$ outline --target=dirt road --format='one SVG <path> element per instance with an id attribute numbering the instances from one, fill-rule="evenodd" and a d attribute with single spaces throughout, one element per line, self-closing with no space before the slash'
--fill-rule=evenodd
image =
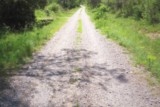
<path id="1" fill-rule="evenodd" d="M 34 55 L 33 59 L 30 63 L 25 65 L 19 72 L 6 81 L 1 79 L 0 82 L 1 86 L 0 90 L 0 107 L 160 107 L 160 97 L 156 96 L 147 83 L 145 79 L 138 75 L 142 71 L 132 66 L 132 65 L 126 50 L 123 49 L 115 43 L 105 38 L 97 32 L 94 26 L 91 22 L 88 16 L 85 11 L 84 7 L 80 8 L 70 19 L 40 51 Z M 82 20 L 83 31 L 81 34 L 77 33 L 78 20 Z"/>

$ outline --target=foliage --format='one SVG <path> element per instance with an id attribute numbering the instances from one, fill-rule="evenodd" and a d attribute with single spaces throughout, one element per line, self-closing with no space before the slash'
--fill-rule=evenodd
<path id="1" fill-rule="evenodd" d="M 4 24 L 13 28 L 16 28 L 25 27 L 25 25 L 29 24 L 33 22 L 34 22 L 35 17 L 34 16 L 34 12 L 29 6 L 25 0 L 13 1 L 15 0 L 12 0 L 8 1 L 4 1 L 3 0 L 2 5 L 0 9 L 1 20 L 3 23 Z"/>
<path id="2" fill-rule="evenodd" d="M 89 5 L 93 8 L 98 7 L 101 2 L 101 0 L 87 0 Z"/>
<path id="3" fill-rule="evenodd" d="M 99 4 L 103 3 L 106 7 L 110 9 L 110 12 L 116 13 L 118 17 L 119 16 L 130 17 L 130 16 L 135 18 L 136 19 L 144 19 L 150 23 L 152 24 L 159 23 L 160 23 L 160 8 L 159 3 L 160 5 L 160 0 L 87 0 L 89 4 L 93 8 L 101 6 Z"/>
<path id="4" fill-rule="evenodd" d="M 61 8 L 59 4 L 55 3 L 52 3 L 46 7 L 45 10 L 49 11 L 50 10 L 54 12 L 57 12 L 61 10 Z"/>
<path id="5" fill-rule="evenodd" d="M 35 20 L 34 11 L 36 8 L 44 8 L 44 7 L 46 4 L 46 0 L 35 0 L 37 1 L 29 0 L 1 0 L 0 11 L 0 19 L 1 25 L 6 25 L 11 27 L 12 28 L 16 29 L 23 28 L 27 26 L 32 24 Z"/>
<path id="6" fill-rule="evenodd" d="M 159 7 L 160 1 L 158 0 L 150 0 L 152 1 L 148 0 L 147 1 L 144 6 L 144 18 L 150 22 L 151 23 L 159 23 L 160 21 L 160 5 Z"/>
<path id="7" fill-rule="evenodd" d="M 19 29 L 24 28 L 31 25 L 35 22 L 35 17 L 34 13 L 36 9 L 43 9 L 45 8 L 47 14 L 49 15 L 50 10 L 54 12 L 58 12 L 61 8 L 61 7 L 71 9 L 69 8 L 74 8 L 80 5 L 84 0 L 0 0 L 0 26 L 9 26 L 10 28 Z M 46 6 L 47 4 L 47 8 Z"/>
<path id="8" fill-rule="evenodd" d="M 74 8 L 78 6 L 79 6 L 82 1 L 83 0 L 58 0 L 58 2 L 62 7 L 72 9 L 70 8 Z"/>
<path id="9" fill-rule="evenodd" d="M 102 4 L 98 7 L 100 8 L 95 9 L 94 19 L 95 18 L 96 19 L 103 18 L 107 18 L 107 16 L 106 12 L 108 12 L 108 8 L 103 4 Z"/>

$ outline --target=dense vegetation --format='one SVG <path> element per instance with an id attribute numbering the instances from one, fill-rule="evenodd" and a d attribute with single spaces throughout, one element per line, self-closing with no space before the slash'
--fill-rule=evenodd
<path id="1" fill-rule="evenodd" d="M 64 7 L 65 8 L 74 8 L 80 5 L 81 2 L 82 4 L 82 0 L 58 0 L 58 3 Z"/>
<path id="2" fill-rule="evenodd" d="M 106 37 L 110 38 L 116 41 L 121 45 L 127 48 L 133 55 L 133 57 L 137 64 L 138 64 L 144 67 L 148 70 L 152 72 L 152 74 L 158 78 L 160 81 L 160 47 L 159 49 L 160 43 L 160 14 L 160 10 L 158 6 L 160 1 L 156 0 L 143 0 L 145 1 L 137 0 L 107 0 L 109 1 L 100 2 L 94 9 L 90 9 L 90 13 L 95 23 L 96 27 L 102 31 L 102 33 L 106 34 Z"/>
<path id="3" fill-rule="evenodd" d="M 148 21 L 148 22 L 153 24 L 155 23 L 159 23 L 160 21 L 160 0 L 88 0 L 90 5 L 93 7 L 96 7 L 100 5 L 101 4 L 105 4 L 103 5 L 107 6 L 107 10 L 111 11 L 112 12 L 117 14 L 117 16 L 129 17 L 130 16 L 134 17 L 136 19 L 144 19 Z"/>
<path id="4" fill-rule="evenodd" d="M 2 27 L 2 25 L 5 26 L 3 25 L 10 26 L 12 28 L 16 28 L 16 29 L 27 26 L 28 25 L 29 25 L 35 21 L 35 17 L 34 12 L 36 8 L 43 8 L 46 4 L 47 2 L 44 0 L 35 0 L 37 1 L 29 0 L 1 0 L 0 7 L 0 23 Z"/>

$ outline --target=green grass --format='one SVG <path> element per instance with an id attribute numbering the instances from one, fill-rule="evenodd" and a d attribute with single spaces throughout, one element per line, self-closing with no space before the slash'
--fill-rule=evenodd
<path id="1" fill-rule="evenodd" d="M 96 27 L 101 30 L 103 34 L 105 34 L 107 38 L 110 38 L 114 40 L 120 44 L 121 45 L 125 47 L 131 52 L 136 63 L 144 67 L 154 75 L 160 82 L 160 38 L 152 39 L 150 37 L 146 36 L 148 32 L 149 33 L 153 33 L 158 32 L 160 31 L 160 25 L 150 25 L 148 24 L 144 21 L 137 21 L 131 18 L 127 18 L 117 17 L 113 14 L 107 13 L 105 18 L 94 19 L 95 14 L 93 13 L 95 12 L 91 11 L 88 13 L 91 15 L 92 19 L 95 23 Z"/>
<path id="2" fill-rule="evenodd" d="M 81 35 L 82 31 L 82 20 L 80 18 L 78 21 L 78 25 L 77 32 L 78 32 L 75 43 L 77 44 L 75 45 L 79 45 L 81 43 L 82 37 L 81 38 L 82 34 Z"/>
<path id="3" fill-rule="evenodd" d="M 66 11 L 59 13 L 58 13 L 54 16 L 56 17 L 54 21 L 47 25 L 40 28 L 36 27 L 35 26 L 32 30 L 28 30 L 21 32 L 17 32 L 17 33 L 9 31 L 3 32 L 4 31 L 0 31 L 4 33 L 0 33 L 0 36 L 2 36 L 0 39 L 0 74 L 4 73 L 7 69 L 8 72 L 8 69 L 14 69 L 19 67 L 23 64 L 27 62 L 30 57 L 31 57 L 33 52 L 37 51 L 41 46 L 45 44 L 45 42 L 49 40 L 57 30 L 61 29 L 60 28 L 75 11 L 75 9 L 71 11 Z"/>
<path id="4" fill-rule="evenodd" d="M 78 46 L 80 45 L 82 39 L 81 35 L 82 36 L 81 32 L 82 34 L 82 20 L 80 18 L 78 21 L 77 34 L 75 42 L 76 46 Z M 78 48 L 79 47 L 77 47 L 77 48 Z"/>
<path id="5" fill-rule="evenodd" d="M 80 33 L 82 33 L 82 20 L 80 18 L 78 21 L 78 30 L 76 30 Z"/>

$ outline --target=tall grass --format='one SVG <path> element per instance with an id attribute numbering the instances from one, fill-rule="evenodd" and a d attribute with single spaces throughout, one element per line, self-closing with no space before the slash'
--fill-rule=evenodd
<path id="1" fill-rule="evenodd" d="M 137 21 L 131 18 L 128 18 L 116 17 L 116 15 L 109 13 L 105 13 L 106 17 L 104 18 L 102 17 L 98 19 L 94 18 L 96 12 L 90 10 L 89 14 L 92 16 L 93 21 L 94 21 L 97 28 L 101 30 L 103 34 L 105 34 L 107 38 L 110 38 L 114 40 L 120 44 L 121 45 L 127 48 L 133 55 L 134 59 L 136 62 L 138 64 L 145 67 L 148 71 L 151 71 L 153 75 L 157 77 L 160 82 L 160 47 L 159 49 L 160 43 L 160 38 L 151 39 L 150 37 L 146 36 L 149 33 L 156 33 L 160 31 L 160 25 L 150 25 L 143 21 Z"/>
<path id="2" fill-rule="evenodd" d="M 9 31 L 8 31 L 1 33 L 0 33 L 2 37 L 1 39 L 0 37 L 0 74 L 10 70 L 10 69 L 14 69 L 19 67 L 23 64 L 28 61 L 28 60 L 32 55 L 33 52 L 38 50 L 44 43 L 52 37 L 53 37 L 53 35 L 67 20 L 73 13 L 75 10 L 75 9 L 71 11 L 67 11 L 59 13 L 56 14 L 55 17 L 54 21 L 47 25 L 40 28 L 36 27 L 35 26 L 32 30 L 28 30 L 21 32 L 17 32 L 17 33 Z"/>

